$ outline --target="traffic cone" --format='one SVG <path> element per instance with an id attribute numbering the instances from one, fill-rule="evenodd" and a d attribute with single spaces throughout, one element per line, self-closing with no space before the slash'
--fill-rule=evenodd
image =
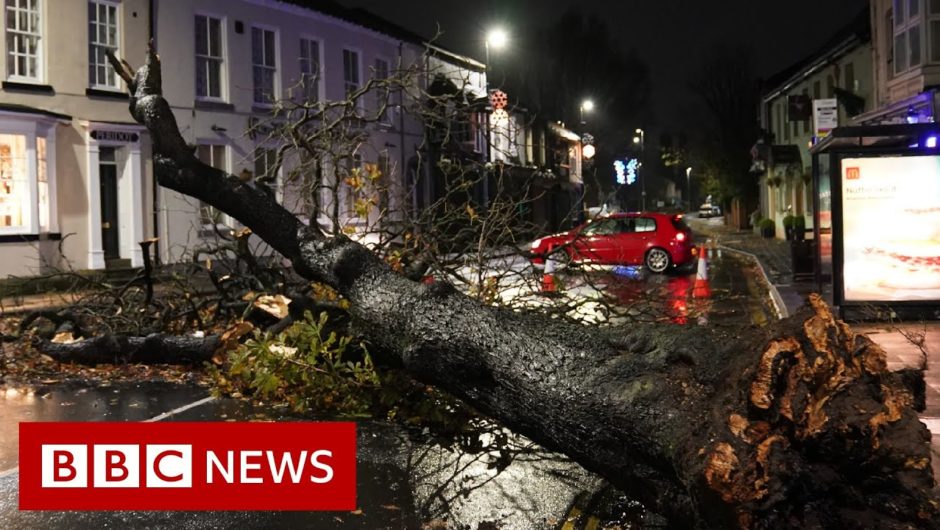
<path id="1" fill-rule="evenodd" d="M 555 260 L 550 257 L 546 257 L 543 274 L 542 285 L 542 293 L 552 293 L 556 292 L 557 288 L 556 282 L 554 276 L 556 267 Z"/>
<path id="2" fill-rule="evenodd" d="M 711 291 L 708 278 L 706 254 L 704 244 L 700 250 L 697 273 L 693 289 L 693 298 L 707 298 L 711 297 Z"/>

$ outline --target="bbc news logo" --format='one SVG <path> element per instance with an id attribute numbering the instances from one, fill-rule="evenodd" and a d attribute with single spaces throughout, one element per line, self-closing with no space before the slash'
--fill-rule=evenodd
<path id="1" fill-rule="evenodd" d="M 355 424 L 338 422 L 234 423 L 20 423 L 20 510 L 354 510 L 356 506 Z"/>
<path id="2" fill-rule="evenodd" d="M 846 170 L 846 180 L 858 180 L 860 177 L 860 167 L 847 167 Z"/>

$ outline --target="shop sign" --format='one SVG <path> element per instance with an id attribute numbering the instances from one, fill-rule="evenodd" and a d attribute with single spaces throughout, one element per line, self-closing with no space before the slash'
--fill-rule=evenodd
<path id="1" fill-rule="evenodd" d="M 97 141 L 102 141 L 128 143 L 135 143 L 139 141 L 139 136 L 136 132 L 113 130 L 93 130 L 89 133 L 91 138 Z"/>
<path id="2" fill-rule="evenodd" d="M 838 127 L 838 99 L 819 99 L 813 101 L 813 116 L 816 132 L 815 136 L 819 141 L 829 135 L 832 130 Z"/>

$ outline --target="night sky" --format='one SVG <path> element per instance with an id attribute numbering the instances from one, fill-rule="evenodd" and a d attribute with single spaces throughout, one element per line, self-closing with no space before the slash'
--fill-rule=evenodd
<path id="1" fill-rule="evenodd" d="M 512 33 L 550 25 L 570 6 L 579 6 L 584 12 L 599 14 L 620 37 L 624 49 L 634 49 L 650 66 L 652 78 L 651 104 L 656 123 L 648 124 L 660 130 L 681 130 L 684 120 L 696 115 L 696 98 L 687 88 L 690 76 L 704 52 L 722 44 L 744 44 L 751 47 L 755 56 L 759 75 L 768 76 L 791 65 L 814 51 L 842 26 L 846 25 L 865 4 L 863 0 L 670 0 L 633 0 L 616 2 L 547 0 L 534 1 L 452 0 L 423 1 L 405 0 L 340 0 L 349 7 L 362 7 L 424 36 L 434 36 L 439 25 L 442 32 L 440 43 L 457 52 L 483 59 L 483 36 L 489 27 L 499 24 Z M 511 68 L 512 54 L 511 47 L 490 61 L 495 65 L 499 61 Z"/>

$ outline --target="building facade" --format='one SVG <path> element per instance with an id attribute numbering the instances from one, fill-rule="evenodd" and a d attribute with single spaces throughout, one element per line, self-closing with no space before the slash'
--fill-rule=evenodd
<path id="1" fill-rule="evenodd" d="M 327 212 L 337 212 L 343 229 L 362 230 L 379 217 L 415 201 L 415 176 L 406 175 L 410 160 L 418 154 L 424 139 L 423 125 L 407 112 L 426 93 L 432 70 L 457 80 L 481 97 L 486 95 L 485 66 L 437 47 L 430 54 L 425 40 L 363 11 L 347 9 L 326 1 L 230 0 L 161 1 L 157 0 L 4 0 L 4 35 L 0 66 L 4 74 L 0 95 L 0 249 L 0 277 L 32 275 L 65 267 L 80 270 L 142 266 L 141 240 L 157 237 L 156 256 L 165 263 L 185 259 L 187 251 L 237 224 L 195 200 L 155 185 L 148 133 L 128 115 L 126 87 L 107 62 L 106 51 L 114 51 L 134 66 L 144 62 L 147 42 L 153 38 L 164 64 L 164 95 L 171 104 L 182 134 L 204 163 L 250 179 L 266 176 L 279 201 L 309 221 L 336 228 Z M 277 158 L 276 146 L 262 128 L 279 110 L 278 100 L 323 105 L 347 100 L 358 94 L 350 127 L 363 139 L 340 159 L 325 151 L 312 172 L 320 185 L 314 195 L 293 176 L 301 161 Z M 349 176 L 364 174 L 365 168 L 385 183 L 385 192 L 372 208 L 362 209 L 346 183 Z M 404 71 L 420 72 L 410 78 L 416 86 L 370 93 L 368 84 Z M 485 130 L 481 156 L 489 157 Z"/>
<path id="2" fill-rule="evenodd" d="M 761 100 L 760 118 L 764 136 L 752 150 L 754 161 L 752 170 L 759 179 L 762 217 L 774 220 L 777 238 L 784 238 L 783 219 L 789 215 L 803 216 L 807 228 L 812 226 L 812 161 L 809 149 L 819 138 L 819 124 L 815 123 L 814 103 L 822 100 L 837 101 L 837 107 L 833 116 L 840 125 L 848 124 L 875 107 L 875 92 L 869 14 L 867 6 L 845 27 L 816 52 L 792 67 L 770 78 L 765 84 Z"/>
<path id="3" fill-rule="evenodd" d="M 0 66 L 4 78 L 0 90 L 0 253 L 0 276 L 37 274 L 54 268 L 71 267 L 78 269 L 103 268 L 109 259 L 140 267 L 143 258 L 138 242 L 153 234 L 153 216 L 148 214 L 153 194 L 147 133 L 129 118 L 125 86 L 107 62 L 106 50 L 118 50 L 129 62 L 139 64 L 144 58 L 150 28 L 149 3 L 144 0 L 93 0 L 76 2 L 45 0 L 8 0 L 4 2 L 4 35 Z"/>

